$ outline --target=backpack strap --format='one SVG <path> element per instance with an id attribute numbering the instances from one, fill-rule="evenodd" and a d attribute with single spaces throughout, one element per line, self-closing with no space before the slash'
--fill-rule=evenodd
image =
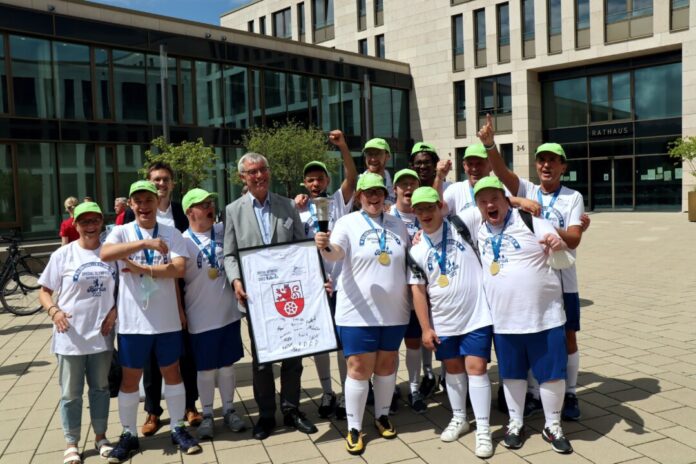
<path id="1" fill-rule="evenodd" d="M 406 264 L 413 274 L 416 279 L 422 279 L 426 281 L 426 288 L 427 286 L 427 275 L 423 269 L 419 266 L 411 256 L 409 252 L 406 255 Z"/>
<path id="2" fill-rule="evenodd" d="M 525 224 L 532 233 L 534 233 L 533 217 L 532 217 L 531 213 L 528 212 L 521 209 L 518 209 L 519 214 L 521 218 Z"/>
<path id="3" fill-rule="evenodd" d="M 461 219 L 460 217 L 455 214 L 451 214 L 453 215 L 448 216 L 448 220 L 452 223 L 455 228 L 460 235 L 465 241 L 472 248 L 478 259 L 481 264 L 481 260 L 477 246 L 473 242 L 470 231 L 466 225 Z"/>

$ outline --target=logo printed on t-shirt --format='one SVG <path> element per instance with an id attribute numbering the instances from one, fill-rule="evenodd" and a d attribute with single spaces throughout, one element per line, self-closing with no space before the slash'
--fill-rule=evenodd
<path id="1" fill-rule="evenodd" d="M 465 252 L 465 246 L 456 240 L 454 239 L 447 239 L 447 246 L 446 274 L 452 277 L 455 276 L 460 266 L 454 263 L 453 257 L 452 255 L 455 249 L 461 252 Z M 427 265 L 428 271 L 432 271 L 436 266 L 439 270 L 439 265 L 435 256 L 434 250 L 431 247 L 428 251 L 427 260 Z M 442 247 L 441 242 L 435 245 L 438 250 Z"/>
<path id="2" fill-rule="evenodd" d="M 102 293 L 106 291 L 106 287 L 103 285 L 103 281 L 100 281 L 99 278 L 95 278 L 92 283 L 87 289 L 87 293 L 91 295 L 90 296 L 95 297 L 99 297 L 103 294 Z"/>
<path id="3" fill-rule="evenodd" d="M 275 306 L 279 314 L 280 314 L 284 317 L 292 318 L 298 316 L 304 308 L 304 297 L 300 280 L 272 285 L 273 294 Z"/>
<path id="4" fill-rule="evenodd" d="M 502 265 L 508 262 L 508 259 L 503 252 L 511 247 L 517 250 L 521 249 L 520 243 L 513 237 L 507 234 L 503 234 L 501 242 L 500 252 L 500 256 L 498 262 L 501 266 Z M 494 237 L 488 237 L 485 241 L 482 254 L 485 257 L 488 253 L 493 254 L 492 241 Z"/>

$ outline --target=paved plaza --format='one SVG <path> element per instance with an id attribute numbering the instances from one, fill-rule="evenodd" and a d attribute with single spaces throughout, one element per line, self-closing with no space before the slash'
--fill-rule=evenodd
<path id="1" fill-rule="evenodd" d="M 581 353 L 579 395 L 583 418 L 578 423 L 563 423 L 576 453 L 565 457 L 554 453 L 539 435 L 544 420 L 538 416 L 528 422 L 529 437 L 521 450 L 511 452 L 499 444 L 505 418 L 494 409 L 491 419 L 494 432 L 495 454 L 490 463 L 682 463 L 696 463 L 696 249 L 691 244 L 696 234 L 696 223 L 689 223 L 684 213 L 593 213 L 592 223 L 580 247 L 578 264 L 582 305 L 582 332 L 578 335 Z M 317 425 L 320 431 L 310 436 L 282 428 L 262 442 L 252 439 L 249 431 L 233 435 L 217 420 L 215 440 L 203 442 L 203 454 L 183 457 L 170 443 L 166 424 L 154 437 L 140 440 L 143 451 L 132 459 L 132 463 L 308 463 L 358 461 L 373 463 L 427 463 L 478 462 L 473 452 L 474 438 L 471 431 L 455 443 L 442 443 L 438 436 L 450 419 L 449 404 L 444 394 L 435 395 L 424 415 L 415 415 L 404 403 L 393 419 L 399 433 L 397 440 L 377 439 L 369 412 L 364 420 L 368 448 L 362 458 L 347 455 L 342 437 L 346 424 L 317 418 L 317 403 L 321 391 L 312 359 L 306 359 L 303 380 L 304 393 L 302 408 Z M 0 312 L 0 464 L 61 463 L 64 444 L 57 407 L 59 395 L 56 360 L 50 353 L 51 321 L 44 313 L 24 318 Z M 247 355 L 238 365 L 237 409 L 253 421 L 258 418 L 251 387 L 250 357 L 246 338 Z M 93 434 L 88 433 L 89 415 L 85 407 L 82 443 L 86 463 L 102 462 L 93 449 Z M 108 437 L 115 440 L 120 432 L 116 399 L 112 399 Z M 407 391 L 405 364 L 402 360 L 398 378 L 405 398 Z M 491 364 L 494 400 L 497 389 L 497 369 Z M 339 390 L 338 372 L 333 358 L 335 390 Z M 138 418 L 140 425 L 146 416 L 141 412 Z"/>

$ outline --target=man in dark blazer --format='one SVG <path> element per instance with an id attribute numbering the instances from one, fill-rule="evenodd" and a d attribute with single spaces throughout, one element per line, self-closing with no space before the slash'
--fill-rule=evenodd
<path id="1" fill-rule="evenodd" d="M 157 222 L 174 227 L 183 233 L 189 226 L 188 219 L 183 210 L 181 203 L 170 200 L 175 185 L 173 169 L 167 163 L 157 162 L 148 166 L 147 179 L 154 183 L 158 191 Z M 146 364 L 143 375 L 143 384 L 145 391 L 145 401 L 144 408 L 148 415 L 141 431 L 144 436 L 153 435 L 160 427 L 160 417 L 163 411 L 160 405 L 161 401 L 162 378 L 156 357 L 152 352 L 150 359 L 150 364 Z M 184 326 L 183 332 L 184 346 L 184 351 L 180 360 L 180 368 L 186 391 L 186 419 L 192 427 L 199 425 L 202 419 L 196 407 L 196 401 L 198 397 L 197 384 L 197 374 L 193 359 L 189 335 Z M 124 223 L 129 223 L 135 220 L 133 210 L 128 208 L 125 214 Z M 171 418 L 176 421 L 181 418 Z"/>
<path id="2" fill-rule="evenodd" d="M 227 276 L 241 305 L 245 305 L 246 295 L 241 278 L 238 260 L 238 249 L 242 248 L 301 240 L 305 238 L 303 225 L 293 202 L 288 198 L 269 192 L 270 170 L 265 156 L 255 153 L 247 153 L 240 160 L 238 164 L 239 175 L 248 189 L 247 193 L 226 207 L 224 246 L 224 265 Z M 300 399 L 300 383 L 303 366 L 300 358 L 281 361 L 281 410 L 284 415 L 284 424 L 295 428 L 304 433 L 315 433 L 318 429 L 298 410 Z M 275 416 L 276 407 L 275 396 L 275 385 L 272 364 L 259 365 L 255 358 L 252 363 L 254 396 L 259 408 L 259 419 L 253 430 L 253 437 L 262 440 L 268 437 L 276 425 Z"/>

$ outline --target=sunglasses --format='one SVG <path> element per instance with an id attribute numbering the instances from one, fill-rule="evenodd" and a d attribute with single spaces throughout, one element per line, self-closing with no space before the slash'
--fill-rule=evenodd
<path id="1" fill-rule="evenodd" d="M 101 218 L 93 218 L 91 219 L 81 219 L 76 222 L 81 226 L 85 226 L 101 224 L 102 220 Z"/>

